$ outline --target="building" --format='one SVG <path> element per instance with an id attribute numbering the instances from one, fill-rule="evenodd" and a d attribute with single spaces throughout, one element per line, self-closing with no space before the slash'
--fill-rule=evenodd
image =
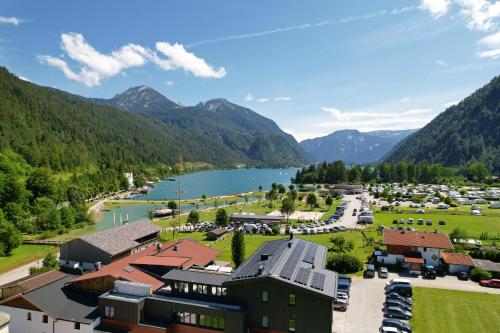
<path id="1" fill-rule="evenodd" d="M 232 333 L 289 332 L 318 332 L 331 333 L 333 323 L 332 302 L 336 299 L 337 273 L 323 269 L 328 248 L 300 239 L 292 239 L 272 240 L 264 244 L 234 272 L 227 268 L 210 266 L 203 268 L 194 266 L 188 269 L 173 269 L 160 278 L 165 282 L 162 287 L 151 293 L 145 284 L 131 283 L 126 286 L 120 285 L 99 297 L 102 325 L 98 328 L 105 331 L 120 328 L 130 332 L 142 332 L 145 327 L 149 328 L 148 332 L 189 332 L 214 333 L 223 331 Z"/>
<path id="2" fill-rule="evenodd" d="M 60 251 L 60 262 L 61 266 L 76 268 L 81 268 L 85 270 L 94 270 L 96 266 L 101 264 L 105 265 L 143 249 L 148 245 L 159 240 L 159 236 L 161 229 L 153 224 L 148 220 L 143 220 L 132 223 L 129 223 L 72 240 L 62 244 Z"/>
<path id="3" fill-rule="evenodd" d="M 76 276 L 64 274 L 62 277 L 45 285 L 22 294 L 11 297 L 0 302 L 0 311 L 10 315 L 10 323 L 9 328 L 11 333 L 33 333 L 48 332 L 59 333 L 94 332 L 94 330 L 100 323 L 100 319 L 98 309 L 98 294 L 75 290 L 70 284 Z"/>
<path id="4" fill-rule="evenodd" d="M 500 278 L 500 263 L 497 263 L 490 260 L 480 259 L 473 259 L 474 263 L 476 267 L 479 267 L 491 273 L 493 277 L 498 278 Z"/>
<path id="5" fill-rule="evenodd" d="M 383 244 L 387 247 L 387 251 L 377 255 L 377 262 L 384 264 L 401 264 L 412 273 L 420 273 L 423 265 L 431 265 L 436 267 L 440 266 L 442 257 L 443 250 L 452 250 L 453 246 L 447 234 L 435 232 L 407 231 L 403 230 L 383 230 Z"/>
<path id="6" fill-rule="evenodd" d="M 263 215 L 247 214 L 243 214 L 233 213 L 231 216 L 231 222 L 238 224 L 251 223 L 255 224 L 256 223 L 266 224 L 271 225 L 277 225 L 281 224 L 285 221 L 285 217 L 280 215 Z"/>
<path id="7" fill-rule="evenodd" d="M 10 317 L 11 316 L 6 313 L 0 312 L 0 333 L 9 333 L 9 329 Z"/>
<path id="8" fill-rule="evenodd" d="M 62 272 L 56 271 L 49 271 L 45 272 L 27 276 L 0 286 L 0 299 L 4 299 L 9 298 L 16 295 L 21 294 L 40 287 L 57 280 L 66 275 Z"/>
<path id="9" fill-rule="evenodd" d="M 455 274 L 459 272 L 469 272 L 471 268 L 475 266 L 473 259 L 468 255 L 460 253 L 442 253 L 442 261 L 447 268 L 447 271 L 451 274 Z"/>
<path id="10" fill-rule="evenodd" d="M 363 186 L 359 184 L 337 184 L 329 188 L 331 192 L 331 193 L 340 192 L 341 194 L 348 195 L 362 194 L 364 190 Z"/>
<path id="11" fill-rule="evenodd" d="M 206 234 L 206 238 L 211 241 L 217 240 L 225 234 L 227 233 L 227 229 L 225 228 L 218 228 L 207 232 Z"/>

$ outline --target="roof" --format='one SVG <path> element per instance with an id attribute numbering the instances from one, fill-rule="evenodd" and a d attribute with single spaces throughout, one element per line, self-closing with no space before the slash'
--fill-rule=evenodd
<path id="1" fill-rule="evenodd" d="M 212 230 L 207 232 L 207 234 L 213 234 L 219 236 L 225 234 L 227 231 L 227 229 L 223 228 L 218 228 L 214 230 Z"/>
<path id="2" fill-rule="evenodd" d="M 472 267 L 475 266 L 474 262 L 471 257 L 470 255 L 466 255 L 461 253 L 442 253 L 441 256 L 443 260 L 446 264 L 459 265 L 468 266 Z"/>
<path id="3" fill-rule="evenodd" d="M 416 264 L 424 264 L 424 260 L 421 258 L 405 257 L 404 256 L 404 261 L 405 263 Z"/>
<path id="4" fill-rule="evenodd" d="M 22 298 L 35 306 L 52 317 L 58 319 L 86 323 L 91 323 L 99 317 L 98 308 L 98 303 L 97 294 L 77 291 L 65 285 L 73 280 L 75 276 L 71 275 L 67 275 L 63 278 L 28 292 L 17 297 Z M 6 302 L 5 307 L 10 305 Z"/>
<path id="5" fill-rule="evenodd" d="M 160 294 L 154 294 L 145 298 L 147 303 L 148 300 L 162 300 L 170 302 L 168 303 L 173 303 L 185 305 L 189 305 L 199 307 L 216 309 L 220 309 L 230 311 L 234 311 L 238 312 L 242 311 L 242 306 L 218 303 L 201 300 L 184 298 L 173 297 Z"/>
<path id="6" fill-rule="evenodd" d="M 132 266 L 137 265 L 150 265 L 170 267 L 179 267 L 183 269 L 187 269 L 193 266 L 205 266 L 213 261 L 219 255 L 219 251 L 198 243 L 192 240 L 183 239 L 162 244 L 162 248 L 159 252 L 156 245 L 152 245 L 143 250 L 130 255 L 104 266 L 100 270 L 85 274 L 73 280 L 76 281 L 82 281 L 107 276 L 112 276 L 118 279 L 151 285 L 154 290 L 159 289 L 164 283 L 154 276 Z"/>
<path id="7" fill-rule="evenodd" d="M 277 215 L 261 215 L 245 214 L 233 213 L 231 216 L 231 218 L 243 219 L 251 219 L 270 220 L 283 220 L 284 218 L 283 216 Z"/>
<path id="8" fill-rule="evenodd" d="M 475 266 L 478 266 L 490 272 L 500 272 L 500 263 L 496 263 L 489 260 L 481 259 L 473 259 Z"/>
<path id="9" fill-rule="evenodd" d="M 186 282 L 197 283 L 220 286 L 227 280 L 231 277 L 228 274 L 212 273 L 204 271 L 186 270 L 177 270 L 172 270 L 163 276 L 162 278 L 166 280 L 181 281 Z"/>
<path id="10" fill-rule="evenodd" d="M 266 242 L 260 247 L 241 265 L 238 268 L 226 283 L 231 283 L 244 280 L 267 277 L 331 298 L 336 298 L 338 273 L 323 268 L 327 251 L 327 247 L 298 238 L 288 239 L 283 239 Z"/>
<path id="11" fill-rule="evenodd" d="M 0 312 L 0 329 L 4 327 L 5 325 L 9 324 L 10 320 L 10 315 L 6 313 Z"/>
<path id="12" fill-rule="evenodd" d="M 37 288 L 62 278 L 67 275 L 59 271 L 52 270 L 52 271 L 45 272 L 39 273 L 32 275 L 27 276 L 0 286 L 0 289 L 7 288 L 15 286 L 18 286 L 22 288 L 24 292 Z"/>
<path id="13" fill-rule="evenodd" d="M 449 249 L 453 249 L 453 246 L 447 234 L 432 232 L 410 231 L 393 230 L 389 230 L 385 229 L 383 233 L 383 241 L 384 245 L 397 245 L 401 246 L 424 247 L 428 248 Z"/>
<path id="14" fill-rule="evenodd" d="M 161 231 L 161 229 L 153 224 L 148 220 L 140 220 L 140 221 L 129 223 L 116 227 L 88 235 L 80 237 L 80 239 L 94 246 L 111 255 L 115 255 L 140 245 L 136 240 Z"/>

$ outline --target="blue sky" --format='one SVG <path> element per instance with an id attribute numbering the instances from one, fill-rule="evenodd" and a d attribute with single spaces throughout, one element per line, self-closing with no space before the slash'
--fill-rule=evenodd
<path id="1" fill-rule="evenodd" d="M 136 1 L 119 0 L 53 1 L 2 0 L 0 4 L 0 63 L 19 76 L 41 85 L 50 86 L 88 97 L 110 97 L 131 87 L 144 84 L 153 87 L 173 100 L 189 106 L 214 97 L 224 97 L 235 103 L 246 106 L 276 121 L 281 128 L 294 135 L 298 140 L 324 135 L 338 129 L 353 128 L 361 130 L 400 129 L 421 127 L 449 105 L 462 99 L 498 74 L 500 63 L 500 1 L 491 0 L 325 1 L 283 1 L 271 0 L 233 1 L 228 0 Z"/>

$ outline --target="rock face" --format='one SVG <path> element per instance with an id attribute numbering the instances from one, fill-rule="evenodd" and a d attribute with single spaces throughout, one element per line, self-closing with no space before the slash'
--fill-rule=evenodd
<path id="1" fill-rule="evenodd" d="M 341 160 L 347 163 L 370 163 L 379 161 L 398 143 L 403 139 L 417 130 L 411 129 L 409 130 L 361 132 L 354 130 L 342 130 L 334 132 L 326 136 L 302 141 L 300 144 L 304 150 L 312 156 L 319 162 L 325 161 L 330 162 L 336 160 Z"/>

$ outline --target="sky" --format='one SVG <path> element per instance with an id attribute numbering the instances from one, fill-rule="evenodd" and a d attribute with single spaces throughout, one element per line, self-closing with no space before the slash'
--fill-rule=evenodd
<path id="1" fill-rule="evenodd" d="M 467 96 L 499 74 L 500 62 L 500 1 L 490 0 L 339 0 L 297 1 L 259 0 L 245 1 L 223 0 L 136 1 L 126 0 L 75 1 L 1 0 L 0 5 L 0 64 L 25 80 L 89 97 L 109 98 L 133 86 L 148 85 L 175 101 L 190 106 L 219 96 L 249 108 L 277 122 L 280 127 L 298 140 L 322 136 L 340 129 L 356 129 L 363 131 L 421 128 L 438 114 Z"/>

